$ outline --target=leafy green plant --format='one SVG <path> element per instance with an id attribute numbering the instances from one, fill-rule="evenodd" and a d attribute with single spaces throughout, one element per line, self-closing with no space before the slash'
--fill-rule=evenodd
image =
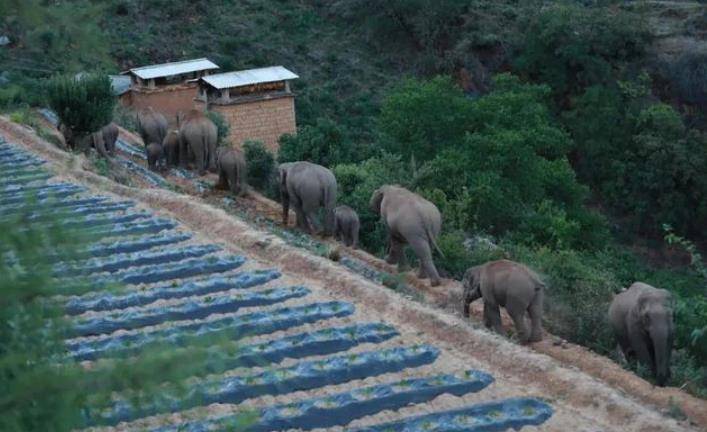
<path id="1" fill-rule="evenodd" d="M 230 130 L 230 126 L 223 116 L 219 113 L 215 111 L 206 111 L 206 116 L 215 124 L 217 128 L 218 138 L 217 145 L 221 146 L 228 145 L 227 139 L 229 135 Z"/>
<path id="2" fill-rule="evenodd" d="M 47 83 L 47 97 L 49 105 L 54 112 L 58 115 L 67 144 L 72 148 L 76 148 L 85 137 L 99 129 L 111 121 L 116 100 L 113 94 L 110 82 L 107 76 L 96 74 L 86 74 L 79 78 L 70 76 L 56 76 Z"/>
<path id="3" fill-rule="evenodd" d="M 274 189 L 276 191 L 277 181 L 273 179 L 276 175 L 275 168 L 275 157 L 265 147 L 262 142 L 256 141 L 246 141 L 243 146 L 247 167 L 248 184 L 259 190 L 269 196 L 273 196 Z"/>

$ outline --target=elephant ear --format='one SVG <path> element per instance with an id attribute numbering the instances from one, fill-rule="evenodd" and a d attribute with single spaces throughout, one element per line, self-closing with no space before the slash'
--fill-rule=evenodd
<path id="1" fill-rule="evenodd" d="M 370 202 L 370 207 L 373 212 L 380 215 L 382 199 L 384 198 L 384 194 L 382 190 L 378 189 L 373 192 Z"/>

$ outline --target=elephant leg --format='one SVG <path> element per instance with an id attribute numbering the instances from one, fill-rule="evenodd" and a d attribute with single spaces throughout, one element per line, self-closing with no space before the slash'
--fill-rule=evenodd
<path id="1" fill-rule="evenodd" d="M 226 173 L 228 180 L 228 184 L 229 188 L 232 193 L 233 194 L 237 196 L 240 194 L 240 186 L 238 182 L 238 177 L 237 173 L 235 169 L 233 169 Z"/>
<path id="2" fill-rule="evenodd" d="M 410 243 L 410 244 L 420 263 L 420 269 L 418 274 L 423 277 L 430 277 L 432 286 L 436 286 L 440 284 L 440 279 L 436 269 L 432 260 L 432 252 L 429 243 L 426 239 L 416 239 Z"/>
<path id="3" fill-rule="evenodd" d="M 484 316 L 484 323 L 486 327 L 492 329 L 496 332 L 500 334 L 504 334 L 501 318 L 499 306 L 497 305 L 492 305 L 487 302 L 484 302 L 484 308 L 483 312 Z"/>
<path id="4" fill-rule="evenodd" d="M 196 158 L 196 162 L 198 173 L 201 176 L 205 175 L 207 166 L 206 167 L 207 162 L 206 158 L 202 151 L 197 151 L 196 153 L 195 151 Z"/>
<path id="5" fill-rule="evenodd" d="M 391 265 L 400 264 L 402 256 L 404 256 L 403 252 L 403 248 L 404 244 L 392 235 L 390 235 L 389 242 L 389 248 L 388 255 L 386 258 L 386 262 Z"/>
<path id="6" fill-rule="evenodd" d="M 656 375 L 656 366 L 650 351 L 646 338 L 642 335 L 638 334 L 639 335 L 631 335 L 631 345 L 634 351 L 639 362 L 648 367 L 649 367 L 654 376 Z"/>
<path id="7" fill-rule="evenodd" d="M 521 344 L 527 343 L 529 339 L 529 332 L 525 314 L 527 309 L 525 305 L 515 299 L 507 299 L 506 309 L 513 321 L 518 338 Z"/>
<path id="8" fill-rule="evenodd" d="M 536 293 L 536 295 L 528 309 L 531 322 L 531 330 L 529 342 L 538 342 L 542 340 L 542 322 L 543 308 L 544 292 L 541 290 Z"/>
<path id="9" fill-rule="evenodd" d="M 353 228 L 352 229 L 352 243 L 351 247 L 354 249 L 357 249 L 359 240 L 359 233 L 357 229 Z"/>

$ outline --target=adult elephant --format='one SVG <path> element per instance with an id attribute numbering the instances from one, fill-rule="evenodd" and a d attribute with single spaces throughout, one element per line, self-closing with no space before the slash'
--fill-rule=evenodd
<path id="1" fill-rule="evenodd" d="M 119 135 L 119 131 L 118 126 L 112 122 L 105 126 L 101 130 L 106 151 L 111 157 L 115 155 L 115 146 Z"/>
<path id="2" fill-rule="evenodd" d="M 462 283 L 464 289 L 462 301 L 463 315 L 468 318 L 470 304 L 479 298 L 483 298 L 484 304 L 484 325 L 503 335 L 500 307 L 504 307 L 513 320 L 519 339 L 521 343 L 542 341 L 542 324 L 543 304 L 545 285 L 536 274 L 523 265 L 509 260 L 498 260 L 469 268 L 464 275 Z M 530 333 L 528 329 L 526 315 L 530 318 L 531 326 Z"/>
<path id="3" fill-rule="evenodd" d="M 435 205 L 418 195 L 400 186 L 385 185 L 373 192 L 370 201 L 371 210 L 380 215 L 388 231 L 388 255 L 385 260 L 390 264 L 398 264 L 401 268 L 405 266 L 406 261 L 404 251 L 405 244 L 410 244 L 420 263 L 418 278 L 430 278 L 432 287 L 440 284 L 440 278 L 432 258 L 432 246 L 441 253 L 436 243 L 436 239 L 441 231 L 441 214 Z"/>
<path id="4" fill-rule="evenodd" d="M 181 144 L 179 160 L 184 167 L 190 158 L 189 156 L 193 156 L 198 171 L 200 175 L 204 175 L 207 169 L 212 172 L 216 171 L 216 153 L 218 134 L 217 126 L 203 113 L 194 109 L 188 112 L 185 116 L 179 116 L 179 136 Z"/>
<path id="5" fill-rule="evenodd" d="M 137 123 L 138 131 L 142 139 L 145 146 L 147 146 L 151 143 L 162 144 L 167 132 L 168 123 L 165 117 L 150 106 L 149 108 L 139 111 L 137 115 Z"/>
<path id="6" fill-rule="evenodd" d="M 243 196 L 247 191 L 247 181 L 246 162 L 243 153 L 238 150 L 224 147 L 217 148 L 217 160 L 219 179 L 216 185 L 216 189 L 224 189 L 228 188 L 235 196 Z"/>
<path id="7" fill-rule="evenodd" d="M 336 201 L 337 189 L 336 179 L 330 170 L 320 165 L 304 161 L 281 163 L 278 168 L 279 174 L 280 191 L 283 211 L 283 225 L 287 226 L 290 205 L 291 203 L 296 214 L 297 227 L 311 234 L 317 211 L 323 207 L 325 212 L 323 230 L 325 235 L 332 235 L 334 228 L 334 209 Z"/>
<path id="8" fill-rule="evenodd" d="M 637 361 L 650 368 L 659 386 L 664 386 L 670 376 L 670 361 L 674 334 L 673 313 L 673 302 L 672 295 L 667 290 L 659 289 L 644 283 L 636 282 L 628 288 L 615 296 L 609 309 L 609 320 L 620 348 L 628 361 L 637 357 Z"/>

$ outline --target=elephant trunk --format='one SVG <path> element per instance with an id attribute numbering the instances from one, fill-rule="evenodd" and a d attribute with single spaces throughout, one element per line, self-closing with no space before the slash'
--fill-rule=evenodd
<path id="1" fill-rule="evenodd" d="M 656 381 L 659 386 L 664 386 L 670 377 L 670 360 L 672 348 L 671 337 L 667 325 L 663 326 L 654 326 L 650 332 L 650 336 L 653 343 L 655 366 L 655 375 Z"/>

